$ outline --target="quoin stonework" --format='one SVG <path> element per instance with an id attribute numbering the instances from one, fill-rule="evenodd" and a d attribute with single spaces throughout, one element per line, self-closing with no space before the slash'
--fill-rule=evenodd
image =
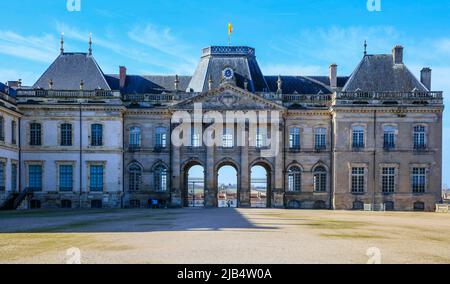
<path id="1" fill-rule="evenodd" d="M 350 76 L 340 76 L 337 64 L 331 64 L 327 76 L 265 75 L 259 67 L 254 48 L 242 46 L 212 46 L 202 50 L 200 61 L 193 76 L 148 76 L 127 74 L 127 67 L 119 67 L 118 74 L 104 74 L 93 56 L 91 44 L 87 53 L 66 52 L 62 41 L 60 54 L 33 86 L 24 86 L 20 81 L 10 81 L 0 87 L 0 207 L 8 209 L 25 208 L 132 208 L 153 206 L 166 207 L 202 206 L 207 207 L 229 206 L 218 184 L 218 171 L 226 165 L 235 169 L 237 178 L 233 207 L 271 207 L 275 208 L 432 211 L 441 198 L 442 162 L 442 134 L 443 92 L 431 90 L 431 68 L 423 68 L 418 80 L 403 62 L 403 46 L 395 46 L 389 54 L 365 54 Z M 206 145 L 204 137 L 214 121 L 202 114 L 211 113 L 225 117 L 226 112 L 238 113 L 245 121 L 225 120 L 214 130 L 215 145 Z M 265 184 L 262 191 L 253 185 L 252 170 L 256 165 L 264 168 L 266 179 L 256 181 Z M 188 171 L 195 166 L 203 167 L 204 176 L 191 183 Z M 199 112 L 201 119 L 192 119 L 186 127 L 187 116 L 194 118 L 195 112 Z M 186 144 L 172 143 L 176 133 Z M 279 149 L 273 154 L 266 154 L 269 147 Z M 178 131 L 184 122 L 184 131 Z M 271 119 L 277 113 L 278 120 Z"/>

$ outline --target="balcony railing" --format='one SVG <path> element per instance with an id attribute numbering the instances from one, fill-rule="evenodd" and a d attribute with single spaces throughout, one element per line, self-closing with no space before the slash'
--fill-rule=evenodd
<path id="1" fill-rule="evenodd" d="M 198 93 L 164 93 L 160 94 L 126 94 L 122 97 L 125 101 L 136 102 L 164 102 L 179 101 L 190 98 L 196 95 Z"/>
<path id="2" fill-rule="evenodd" d="M 306 103 L 319 104 L 323 104 L 331 101 L 332 97 L 328 94 L 313 94 L 309 95 L 303 94 L 284 94 L 283 97 L 283 101 L 286 102 L 294 102 L 292 103 L 299 102 Z"/>
<path id="3" fill-rule="evenodd" d="M 346 101 L 350 101 L 351 103 L 360 102 L 379 102 L 381 103 L 386 102 L 409 103 L 421 102 L 425 102 L 433 104 L 443 104 L 443 92 L 431 92 L 413 91 L 411 92 L 337 92 L 335 98 L 337 100 Z"/>
<path id="4" fill-rule="evenodd" d="M 73 90 L 75 91 L 69 90 L 48 90 L 38 89 L 28 90 L 22 89 L 17 91 L 17 97 L 37 97 L 41 98 L 50 97 L 73 98 L 96 98 L 103 97 L 101 98 L 116 97 L 120 97 L 120 92 L 104 90 Z"/>

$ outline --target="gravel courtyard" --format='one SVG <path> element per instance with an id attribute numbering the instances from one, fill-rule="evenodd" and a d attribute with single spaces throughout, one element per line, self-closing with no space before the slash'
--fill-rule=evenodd
<path id="1" fill-rule="evenodd" d="M 81 250 L 81 263 L 173 263 L 180 264 L 203 263 L 261 263 L 265 264 L 288 263 L 368 263 L 367 250 L 374 247 L 381 251 L 381 263 L 450 263 L 450 214 L 389 212 L 307 211 L 269 209 L 175 209 L 171 210 L 108 210 L 0 212 L 0 263 L 67 263 L 67 249 L 74 247 Z"/>

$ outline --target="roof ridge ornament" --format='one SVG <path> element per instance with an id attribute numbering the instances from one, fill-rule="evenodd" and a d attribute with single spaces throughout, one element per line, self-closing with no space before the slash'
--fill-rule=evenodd
<path id="1" fill-rule="evenodd" d="M 88 54 L 91 55 L 92 55 L 92 33 L 90 33 L 89 36 L 89 47 L 88 52 L 89 50 Z"/>
<path id="2" fill-rule="evenodd" d="M 64 34 L 65 33 L 61 32 L 61 37 L 60 43 L 61 45 L 60 50 L 61 56 L 64 52 Z"/>
<path id="3" fill-rule="evenodd" d="M 367 46 L 367 40 L 365 40 L 364 43 L 364 56 L 368 55 L 367 54 L 367 48 L 368 44 Z"/>

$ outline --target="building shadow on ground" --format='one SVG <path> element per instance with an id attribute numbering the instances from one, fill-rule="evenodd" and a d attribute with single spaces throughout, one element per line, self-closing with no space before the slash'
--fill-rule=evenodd
<path id="1" fill-rule="evenodd" d="M 96 210 L 38 210 L 18 212 L 18 211 L 0 212 L 0 233 L 121 233 L 179 231 L 228 231 L 275 230 L 279 227 L 255 224 L 240 212 L 247 209 L 223 208 L 207 209 L 187 208 L 185 209 L 137 210 L 132 209 Z"/>

